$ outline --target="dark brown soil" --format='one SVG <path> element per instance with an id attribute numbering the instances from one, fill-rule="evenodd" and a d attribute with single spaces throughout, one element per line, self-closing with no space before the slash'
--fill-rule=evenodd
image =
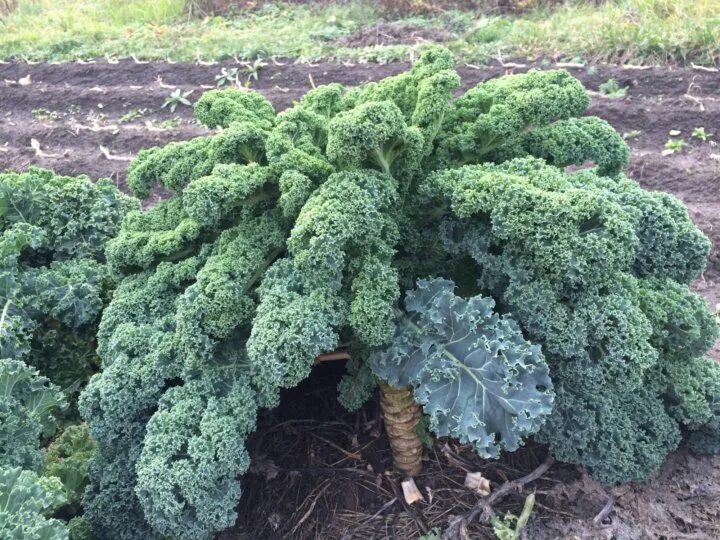
<path id="1" fill-rule="evenodd" d="M 481 460 L 470 446 L 461 446 L 442 438 L 427 449 L 422 473 L 413 479 L 425 499 L 411 506 L 405 504 L 398 485 L 402 479 L 392 469 L 391 452 L 380 421 L 376 400 L 357 413 L 346 413 L 335 399 L 337 382 L 343 368 L 337 362 L 316 367 L 312 377 L 282 396 L 280 408 L 262 413 L 257 430 L 248 443 L 253 465 L 243 479 L 243 495 L 238 508 L 239 518 L 236 526 L 220 534 L 218 540 L 293 539 L 321 540 L 416 539 L 434 529 L 446 530 L 452 517 L 466 515 L 480 499 L 463 484 L 467 472 L 478 472 L 491 481 L 492 490 L 533 470 L 546 458 L 546 448 L 531 442 L 525 447 L 496 461 Z M 720 458 L 693 456 L 683 447 L 669 457 L 663 467 L 645 484 L 608 487 L 600 485 L 577 467 L 556 463 L 543 477 L 512 493 L 493 508 L 496 515 L 518 514 L 528 493 L 536 493 L 534 516 L 522 538 L 537 540 L 663 540 L 686 539 L 707 540 L 720 538 Z M 495 540 L 491 524 L 476 521 L 469 523 L 464 539 Z"/>
<path id="2" fill-rule="evenodd" d="M 257 474 L 247 475 L 239 528 L 227 532 L 225 538 L 417 538 L 425 528 L 444 527 L 451 515 L 465 512 L 477 497 L 462 488 L 465 470 L 482 470 L 495 484 L 522 475 L 542 460 L 543 448 L 531 448 L 498 464 L 475 459 L 469 449 L 436 446 L 418 483 L 427 500 L 411 510 L 394 499 L 396 485 L 381 474 L 390 464 L 388 445 L 374 421 L 373 410 L 358 417 L 345 415 L 332 402 L 336 391 L 331 386 L 315 394 L 326 416 L 312 410 L 303 416 L 293 404 L 305 403 L 308 397 L 293 393 L 289 418 L 276 411 L 262 419 L 258 437 L 271 437 L 251 448 Z M 125 60 L 118 63 L 58 64 L 0 63 L 0 170 L 44 166 L 65 174 L 87 174 L 94 178 L 111 177 L 123 188 L 128 159 L 144 148 L 209 133 L 193 121 L 191 107 L 180 106 L 174 113 L 161 107 L 175 87 L 194 91 L 193 99 L 214 85 L 214 76 L 231 63 L 208 65 L 152 63 L 140 64 Z M 640 132 L 628 141 L 633 151 L 629 173 L 648 189 L 667 191 L 684 200 L 694 221 L 714 242 L 707 271 L 694 287 L 714 307 L 720 300 L 720 149 L 714 141 L 720 138 L 720 74 L 686 68 L 631 69 L 600 65 L 592 69 L 568 67 L 592 92 L 611 77 L 629 88 L 626 98 L 612 99 L 594 92 L 590 113 L 606 119 L 621 133 Z M 539 490 L 536 517 L 529 538 L 720 538 L 720 458 L 695 458 L 682 451 L 676 453 L 650 483 L 613 493 L 619 497 L 607 519 L 596 525 L 592 520 L 613 494 L 571 469 L 555 466 L 546 479 L 528 487 Z M 264 94 L 282 111 L 313 85 L 336 82 L 352 85 L 402 72 L 408 65 L 399 63 L 385 65 L 324 63 L 313 65 L 284 62 L 264 67 L 251 86 Z M 543 65 L 495 64 L 483 67 L 466 66 L 459 69 L 465 88 L 495 76 Z M 678 130 L 688 145 L 680 154 L 661 155 L 671 130 Z M 473 524 L 470 538 L 492 538 L 489 527 Z M 705 142 L 690 137 L 697 126 L 716 136 Z M 523 497 L 514 495 L 506 502 L 517 514 Z M 720 361 L 720 343 L 710 355 Z M 110 160 L 102 153 L 100 145 L 110 151 Z"/>

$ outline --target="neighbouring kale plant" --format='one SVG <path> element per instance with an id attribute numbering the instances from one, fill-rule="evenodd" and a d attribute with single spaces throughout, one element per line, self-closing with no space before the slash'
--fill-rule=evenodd
<path id="1" fill-rule="evenodd" d="M 0 538 L 17 539 L 67 540 L 69 536 L 66 524 L 59 520 L 46 516 L 65 502 L 61 482 L 56 478 L 39 477 L 35 472 L 17 467 L 0 467 Z"/>
<path id="2" fill-rule="evenodd" d="M 64 390 L 72 399 L 96 369 L 95 336 L 100 315 L 112 289 L 112 281 L 105 260 L 105 242 L 117 233 L 124 215 L 138 204 L 123 194 L 107 179 L 94 183 L 87 177 L 64 177 L 39 168 L 23 173 L 0 173 L 0 326 L 0 358 L 21 360 L 34 367 Z"/>
<path id="3" fill-rule="evenodd" d="M 132 211 L 106 250 L 108 263 L 119 284 L 98 328 L 100 368 L 80 397 L 80 409 L 97 444 L 83 505 L 97 537 L 121 539 L 204 539 L 235 523 L 241 476 L 250 464 L 244 441 L 254 428 L 258 409 L 277 405 L 281 391 L 307 378 L 317 356 L 348 342 L 352 356 L 340 400 L 352 409 L 368 397 L 378 374 L 391 383 L 411 385 L 437 433 L 471 441 L 483 455 L 495 456 L 533 433 L 560 459 L 587 466 L 598 479 L 610 483 L 645 479 L 678 444 L 682 428 L 696 449 L 718 450 L 720 367 L 702 357 L 715 338 L 716 327 L 707 307 L 687 286 L 703 271 L 710 243 L 692 224 L 682 203 L 665 194 L 646 192 L 622 173 L 629 159 L 629 148 L 604 120 L 583 116 L 590 101 L 582 85 L 564 71 L 534 71 L 487 81 L 453 98 L 461 84 L 448 51 L 432 47 L 406 73 L 348 90 L 337 83 L 314 88 L 291 108 L 278 114 L 264 97 L 251 91 L 217 90 L 205 93 L 196 105 L 196 117 L 216 134 L 141 152 L 130 167 L 128 183 L 137 195 L 146 197 L 158 183 L 174 195 L 145 211 Z"/>
<path id="4" fill-rule="evenodd" d="M 76 397 L 97 367 L 95 334 L 103 306 L 108 303 L 113 285 L 111 274 L 105 262 L 105 242 L 116 234 L 124 215 L 138 204 L 122 194 L 107 180 L 94 183 L 87 177 L 63 177 L 37 168 L 24 173 L 0 173 L 0 425 L 0 534 L 1 538 L 90 539 L 88 525 L 74 517 L 78 512 L 92 446 L 84 426 L 68 426 L 45 452 L 43 443 L 56 435 L 57 427 L 77 420 Z M 75 447 L 81 440 L 86 453 L 74 455 Z M 55 518 L 70 519 L 69 525 Z M 46 453 L 51 461 L 46 468 Z"/>
<path id="5" fill-rule="evenodd" d="M 68 405 L 61 389 L 20 360 L 0 359 L 0 467 L 18 467 L 40 472 L 44 463 L 44 456 L 40 446 L 41 437 L 53 434 L 58 423 L 54 413 Z"/>

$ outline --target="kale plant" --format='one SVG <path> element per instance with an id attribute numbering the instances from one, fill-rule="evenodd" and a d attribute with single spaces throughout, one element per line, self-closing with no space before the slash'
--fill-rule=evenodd
<path id="1" fill-rule="evenodd" d="M 16 468 L 0 466 L 0 537 L 10 539 L 68 540 L 70 534 L 64 522 L 46 516 L 65 502 L 61 484 L 57 478 L 40 477 L 33 471 Z"/>
<path id="2" fill-rule="evenodd" d="M 481 452 L 496 456 L 500 448 L 515 449 L 533 431 L 559 459 L 587 466 L 598 479 L 610 483 L 645 479 L 680 442 L 680 428 L 688 430 L 697 449 L 718 450 L 718 367 L 702 357 L 717 333 L 707 306 L 687 286 L 703 271 L 710 243 L 693 225 L 681 203 L 669 195 L 647 192 L 623 174 L 630 152 L 620 136 L 604 121 L 583 115 L 590 101 L 582 85 L 565 71 L 536 71 L 487 81 L 452 99 L 460 84 L 448 51 L 432 48 L 406 73 L 349 90 L 335 83 L 313 89 L 291 108 L 278 114 L 260 94 L 232 89 L 209 91 L 194 105 L 198 120 L 220 133 L 141 152 L 131 166 L 128 183 L 143 198 L 159 183 L 174 195 L 147 210 L 131 212 L 106 250 L 110 269 L 121 281 L 99 325 L 98 350 L 102 365 L 81 396 L 80 408 L 98 445 L 85 498 L 86 515 L 98 537 L 204 539 L 235 523 L 241 476 L 250 464 L 244 441 L 254 428 L 258 409 L 277 405 L 281 390 L 308 378 L 316 356 L 349 342 L 352 356 L 340 398 L 349 407 L 359 407 L 377 381 L 371 367 L 392 382 L 414 386 L 437 431 L 473 441 Z M 490 407 L 468 398 L 458 414 L 473 418 L 457 426 L 442 403 L 452 396 L 427 392 L 429 378 L 439 373 L 465 392 L 459 369 L 482 364 L 488 368 L 475 388 L 487 388 L 496 376 Z M 418 359 L 417 344 L 433 364 L 405 378 L 378 369 L 378 357 Z M 400 304 L 401 295 L 440 277 L 443 305 L 420 302 Z M 447 363 L 456 322 L 469 340 L 455 361 Z M 433 322 L 418 334 L 395 332 L 403 318 Z M 520 400 L 510 406 L 501 404 L 507 394 Z"/>
<path id="3" fill-rule="evenodd" d="M 71 458 L 69 450 L 59 450 L 70 442 L 79 427 L 70 425 L 48 450 L 51 462 L 44 476 L 38 476 L 45 468 L 46 454 L 41 444 L 54 435 L 59 423 L 71 422 L 76 413 L 67 403 L 75 404 L 77 394 L 96 369 L 95 338 L 100 312 L 109 299 L 114 284 L 103 255 L 106 241 L 116 233 L 124 216 L 136 203 L 122 194 L 107 180 L 94 184 L 88 177 L 64 177 L 39 169 L 31 169 L 27 173 L 0 173 L 0 402 L 0 536 L 10 538 L 80 539 L 78 519 L 71 520 L 70 527 L 55 518 L 60 510 L 65 518 L 77 513 L 89 455 Z M 92 450 L 86 434 L 86 450 Z"/>
<path id="4" fill-rule="evenodd" d="M 75 395 L 87 381 L 97 365 L 95 352 L 97 324 L 103 307 L 107 302 L 113 285 L 105 260 L 105 242 L 116 234 L 124 216 L 136 203 L 120 193 L 108 179 L 93 183 L 88 177 L 63 177 L 38 168 L 24 173 L 0 173 L 0 310 L 0 358 L 22 360 L 36 368 L 70 395 Z"/>

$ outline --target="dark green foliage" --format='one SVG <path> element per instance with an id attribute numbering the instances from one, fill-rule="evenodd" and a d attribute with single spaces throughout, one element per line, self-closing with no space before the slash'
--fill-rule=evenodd
<path id="1" fill-rule="evenodd" d="M 668 453 L 676 448 L 680 440 L 678 425 L 665 412 L 662 401 L 646 388 L 639 387 L 627 392 L 612 390 L 606 386 L 600 378 L 592 378 L 590 369 L 574 368 L 570 366 L 566 369 L 557 369 L 552 373 L 557 394 L 555 409 L 547 421 L 539 437 L 541 441 L 548 442 L 554 455 L 560 460 L 582 464 L 590 469 L 597 480 L 608 484 L 644 480 L 660 466 Z"/>
<path id="2" fill-rule="evenodd" d="M 66 503 L 61 509 L 64 515 L 73 516 L 81 513 L 81 502 L 84 490 L 88 480 L 89 464 L 95 449 L 95 443 L 90 437 L 86 424 L 68 426 L 49 446 L 45 453 L 45 462 L 44 476 L 57 478 L 62 482 Z"/>
<path id="3" fill-rule="evenodd" d="M 501 161 L 524 154 L 523 140 L 528 129 L 545 126 L 554 121 L 562 120 L 581 115 L 589 104 L 589 99 L 581 83 L 564 71 L 532 71 L 526 74 L 513 75 L 491 80 L 472 89 L 456 100 L 449 112 L 438 137 L 439 141 L 436 158 L 437 166 L 450 167 L 459 164 L 489 161 Z"/>
<path id="4" fill-rule="evenodd" d="M 105 244 L 117 231 L 124 216 L 136 203 L 124 196 L 107 180 L 93 184 L 88 177 L 62 177 L 37 168 L 21 174 L 10 173 L 0 174 L 0 304 L 3 310 L 0 325 L 0 357 L 21 359 L 35 367 L 69 393 L 74 394 L 86 382 L 96 363 L 94 351 L 96 324 L 103 306 L 107 302 L 112 286 L 104 255 Z"/>
<path id="5" fill-rule="evenodd" d="M 180 142 L 173 142 L 162 148 L 154 148 L 140 151 L 128 169 L 127 184 L 140 199 L 149 196 L 151 187 L 156 183 L 174 191 L 179 190 L 192 180 L 208 174 L 212 171 L 213 164 L 209 157 L 211 142 L 210 137 L 201 137 L 192 140 Z"/>
<path id="6" fill-rule="evenodd" d="M 0 518 L 0 537 L 7 538 L 67 539 L 69 534 L 65 524 L 52 517 L 67 519 L 80 511 L 80 501 L 87 477 L 87 462 L 94 447 L 83 427 L 70 426 L 43 452 L 40 443 L 54 435 L 56 427 L 76 420 L 76 397 L 98 366 L 95 337 L 101 311 L 110 298 L 114 284 L 105 260 L 106 241 L 116 234 L 124 217 L 137 203 L 119 192 L 109 180 L 92 181 L 86 177 L 64 177 L 39 169 L 31 169 L 27 173 L 0 173 L 0 359 L 0 458 Z M 91 538 L 86 534 L 71 532 L 71 538 Z M 44 477 L 35 476 L 44 470 Z"/>
<path id="7" fill-rule="evenodd" d="M 266 99 L 256 92 L 246 91 L 235 89 L 221 89 L 205 92 L 194 106 L 197 119 L 203 124 L 211 128 L 219 127 L 226 128 L 236 122 L 247 122 L 262 129 L 269 130 L 275 123 L 275 112 L 273 107 Z"/>
<path id="8" fill-rule="evenodd" d="M 63 522 L 51 518 L 53 513 L 67 502 L 62 483 L 57 478 L 37 477 L 43 466 L 44 458 L 40 445 L 41 437 L 51 436 L 57 424 L 54 413 L 66 406 L 65 397 L 58 387 L 52 384 L 35 370 L 18 360 L 1 359 L 0 364 L 0 538 L 19 539 L 32 538 L 52 540 L 66 540 L 69 534 Z"/>
<path id="9" fill-rule="evenodd" d="M 680 245 L 687 254 L 703 254 L 682 266 L 702 268 L 708 249 L 707 241 L 692 225 L 686 211 L 665 224 L 672 233 L 653 245 L 643 245 L 647 216 L 665 216 L 667 195 L 647 193 L 625 178 L 610 180 L 586 171 L 568 175 L 535 159 L 526 158 L 497 165 L 469 166 L 432 175 L 421 189 L 438 204 L 445 202 L 456 217 L 443 222 L 444 239 L 451 254 L 469 254 L 480 267 L 478 285 L 500 299 L 501 306 L 512 313 L 528 336 L 542 345 L 557 393 L 554 410 L 539 437 L 550 444 L 551 451 L 563 460 L 585 464 L 601 480 L 610 483 L 645 479 L 679 442 L 678 422 L 693 429 L 702 424 L 706 430 L 714 421 L 710 406 L 713 397 L 688 390 L 687 384 L 707 367 L 707 361 L 698 358 L 715 341 L 716 329 L 706 305 L 682 283 L 673 281 L 666 275 L 678 276 L 667 261 L 679 259 L 673 252 Z M 704 409 L 695 423 L 677 413 L 677 400 L 697 399 Z M 643 257 L 643 274 L 636 272 L 638 257 Z M 640 209 L 632 203 L 642 199 Z M 695 363 L 679 372 L 679 367 Z"/>
<path id="10" fill-rule="evenodd" d="M 69 540 L 93 540 L 94 538 L 91 526 L 89 521 L 83 517 L 75 517 L 70 520 L 67 525 L 69 536 Z"/>
<path id="11" fill-rule="evenodd" d="M 547 126 L 536 128 L 524 136 L 523 147 L 530 155 L 545 159 L 547 163 L 560 167 L 571 165 L 583 165 L 587 160 L 597 165 L 601 174 L 608 175 L 617 174 L 629 163 L 630 149 L 614 129 L 606 121 L 593 117 L 584 117 L 561 120 Z"/>
<path id="12" fill-rule="evenodd" d="M 240 491 L 238 479 L 249 465 L 245 445 L 259 408 L 276 405 L 282 388 L 293 386 L 309 375 L 317 355 L 347 342 L 354 357 L 341 387 L 343 404 L 356 409 L 371 393 L 376 380 L 369 367 L 373 354 L 391 349 L 401 294 L 423 279 L 443 277 L 457 283 L 457 291 L 443 296 L 468 320 L 488 322 L 468 330 L 504 347 L 512 367 L 486 348 L 473 349 L 506 381 L 543 379 L 534 389 L 500 388 L 495 397 L 519 390 L 527 407 L 491 408 L 517 422 L 518 430 L 505 429 L 502 442 L 487 437 L 497 424 L 457 429 L 441 409 L 430 406 L 437 431 L 472 438 L 483 453 L 496 455 L 500 447 L 515 448 L 523 435 L 536 431 L 558 457 L 587 466 L 604 482 L 645 479 L 679 441 L 680 428 L 689 431 L 695 448 L 714 449 L 720 422 L 716 385 L 720 375 L 701 357 L 716 335 L 705 306 L 688 291 L 688 284 L 703 270 L 710 243 L 693 225 L 681 203 L 669 196 L 647 192 L 622 175 L 628 149 L 606 122 L 581 116 L 590 102 L 581 84 L 563 71 L 535 72 L 487 81 L 452 100 L 459 83 L 448 51 L 431 48 L 406 73 L 350 90 L 336 84 L 315 88 L 290 109 L 277 115 L 260 94 L 234 90 L 210 91 L 195 106 L 200 121 L 223 129 L 215 135 L 144 152 L 132 165 L 130 186 L 144 197 L 157 182 L 174 191 L 172 199 L 129 215 L 107 250 L 108 263 L 121 282 L 103 315 L 97 338 L 103 371 L 92 378 L 79 403 L 97 447 L 84 504 L 97 537 L 203 539 L 232 524 Z M 557 393 L 549 416 L 549 383 L 538 344 Z M 598 166 L 568 174 L 563 168 L 588 162 Z M 18 242 L 35 242 L 30 231 L 18 230 Z"/>
<path id="13" fill-rule="evenodd" d="M 59 388 L 51 383 L 47 378 L 40 376 L 38 372 L 21 361 L 2 359 L 0 363 L 0 467 L 20 467 L 40 472 L 43 465 L 43 455 L 40 449 L 40 437 L 52 435 L 56 425 L 56 419 L 53 414 L 56 410 L 66 406 L 65 398 Z"/>
<path id="14" fill-rule="evenodd" d="M 327 149 L 327 155 L 331 162 L 342 169 L 377 169 L 385 173 L 400 177 L 411 174 L 419 164 L 423 143 L 423 139 L 419 129 L 408 127 L 399 108 L 390 101 L 364 103 L 351 110 L 339 114 L 330 122 Z"/>

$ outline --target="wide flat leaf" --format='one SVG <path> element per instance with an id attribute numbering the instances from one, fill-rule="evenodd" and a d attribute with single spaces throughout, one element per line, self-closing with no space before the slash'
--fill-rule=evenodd
<path id="1" fill-rule="evenodd" d="M 387 350 L 374 354 L 370 362 L 375 375 L 397 387 L 412 386 L 416 398 L 430 418 L 430 428 L 440 436 L 452 436 L 473 444 L 482 457 L 497 457 L 501 450 L 516 450 L 522 443 L 522 438 L 538 430 L 551 410 L 554 396 L 548 368 L 538 345 L 532 345 L 524 339 L 517 324 L 510 317 L 501 317 L 493 311 L 494 300 L 477 296 L 466 300 L 454 294 L 454 283 L 445 279 L 419 280 L 417 289 L 406 293 L 405 311 L 399 318 L 393 344 Z"/>
<path id="2" fill-rule="evenodd" d="M 61 482 L 56 478 L 50 478 L 38 477 L 34 472 L 17 468 L 0 468 L 0 539 L 68 540 L 68 532 L 64 523 L 56 519 L 49 519 L 44 516 L 50 513 L 65 502 Z"/>

